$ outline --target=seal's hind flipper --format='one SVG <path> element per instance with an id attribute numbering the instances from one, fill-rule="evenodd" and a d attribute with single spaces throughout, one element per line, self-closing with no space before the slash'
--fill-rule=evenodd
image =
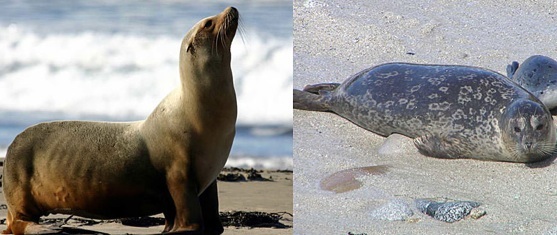
<path id="1" fill-rule="evenodd" d="M 512 63 L 508 65 L 506 71 L 507 69 L 507 77 L 511 79 L 512 79 L 513 76 L 517 70 L 519 66 L 519 63 L 517 61 L 513 61 Z"/>
<path id="2" fill-rule="evenodd" d="M 431 157 L 440 158 L 446 158 L 453 159 L 465 157 L 462 155 L 466 150 L 460 148 L 466 144 L 461 144 L 461 142 L 459 139 L 447 137 L 442 137 L 435 135 L 425 135 L 414 139 L 414 144 L 418 149 L 421 154 Z"/>
<path id="3" fill-rule="evenodd" d="M 296 109 L 306 110 L 313 111 L 323 111 L 321 112 L 331 111 L 329 105 L 326 101 L 330 96 L 326 94 L 324 95 L 320 95 L 294 89 L 293 92 L 293 108 Z"/>
<path id="4" fill-rule="evenodd" d="M 318 92 L 323 91 L 331 91 L 335 89 L 339 86 L 340 86 L 340 83 L 319 83 L 321 84 L 307 85 L 305 86 L 303 90 L 304 91 L 309 92 L 315 94 L 321 94 Z"/>

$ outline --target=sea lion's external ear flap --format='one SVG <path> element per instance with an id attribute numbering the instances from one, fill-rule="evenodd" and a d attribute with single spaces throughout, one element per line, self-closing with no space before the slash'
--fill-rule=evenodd
<path id="1" fill-rule="evenodd" d="M 191 44 L 191 43 L 187 45 L 187 47 L 186 52 L 190 52 L 190 50 L 193 50 L 193 46 Z"/>

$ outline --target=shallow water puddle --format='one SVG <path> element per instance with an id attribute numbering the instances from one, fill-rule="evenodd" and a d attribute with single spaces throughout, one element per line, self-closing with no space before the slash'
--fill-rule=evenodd
<path id="1" fill-rule="evenodd" d="M 342 193 L 354 190 L 359 188 L 363 186 L 363 183 L 356 178 L 367 175 L 379 175 L 383 174 L 387 172 L 389 167 L 385 165 L 379 165 L 377 166 L 372 166 L 353 168 L 340 171 L 332 174 L 328 176 L 321 180 L 320 184 L 320 188 L 324 190 L 331 191 L 337 193 Z"/>

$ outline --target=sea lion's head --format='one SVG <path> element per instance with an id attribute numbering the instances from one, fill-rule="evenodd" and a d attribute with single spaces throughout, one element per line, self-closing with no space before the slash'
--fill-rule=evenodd
<path id="1" fill-rule="evenodd" d="M 546 159 L 555 151 L 556 143 L 556 139 L 555 126 L 551 115 L 546 107 L 539 102 L 525 99 L 521 99 L 514 102 L 506 108 L 503 114 L 502 123 L 502 135 L 505 145 L 513 157 L 521 159 L 520 162 L 534 162 Z"/>
<path id="2" fill-rule="evenodd" d="M 223 64 L 230 64 L 230 48 L 238 26 L 239 18 L 239 13 L 237 9 L 233 7 L 227 7 L 224 11 L 217 15 L 203 19 L 194 25 L 184 38 L 182 42 L 180 57 L 181 68 L 184 63 L 198 67 L 199 66 L 205 67 L 207 65 L 219 66 Z"/>

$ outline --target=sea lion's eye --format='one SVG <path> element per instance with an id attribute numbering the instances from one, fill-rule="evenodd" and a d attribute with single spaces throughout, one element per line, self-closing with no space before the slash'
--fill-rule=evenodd
<path id="1" fill-rule="evenodd" d="M 544 127 L 544 125 L 543 124 L 539 124 L 538 126 L 537 124 L 536 130 L 538 130 L 538 131 L 543 129 Z"/>
<path id="2" fill-rule="evenodd" d="M 521 132 L 521 129 L 518 127 L 514 127 L 514 131 L 517 133 Z"/>
<path id="3" fill-rule="evenodd" d="M 209 20 L 205 23 L 204 28 L 208 28 L 212 26 L 212 20 Z"/>

